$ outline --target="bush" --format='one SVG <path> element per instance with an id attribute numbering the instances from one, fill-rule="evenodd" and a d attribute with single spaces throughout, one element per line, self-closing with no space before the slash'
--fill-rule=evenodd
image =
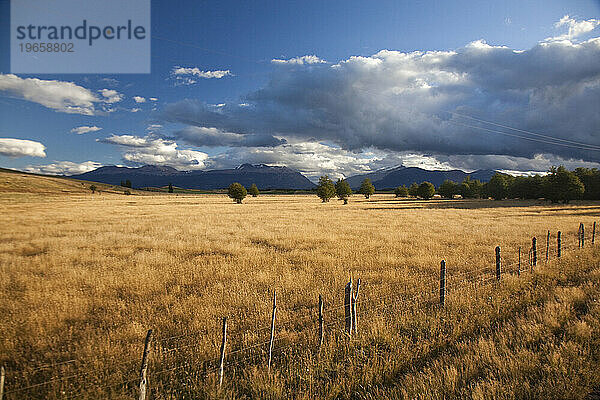
<path id="1" fill-rule="evenodd" d="M 228 196 L 233 199 L 237 204 L 241 204 L 243 199 L 247 196 L 247 190 L 240 183 L 236 182 L 234 182 L 229 186 L 228 191 Z"/>
<path id="2" fill-rule="evenodd" d="M 129 190 L 125 190 L 124 193 L 126 195 L 131 195 L 131 191 Z"/>
<path id="3" fill-rule="evenodd" d="M 404 185 L 397 187 L 394 192 L 395 193 L 395 197 L 407 197 L 409 194 L 408 188 Z"/>
<path id="4" fill-rule="evenodd" d="M 418 196 L 418 191 L 419 185 L 415 182 L 414 182 L 409 186 L 408 191 L 410 196 L 414 196 L 414 197 Z"/>
<path id="5" fill-rule="evenodd" d="M 430 199 L 435 193 L 435 188 L 433 184 L 429 182 L 424 182 L 419 185 L 418 190 L 418 196 L 424 199 Z"/>
<path id="6" fill-rule="evenodd" d="M 171 183 L 169 183 L 168 189 L 168 193 L 172 193 L 174 192 L 173 187 Z"/>
<path id="7" fill-rule="evenodd" d="M 370 178 L 365 178 L 363 181 L 359 190 L 359 193 L 364 195 L 366 199 L 369 199 L 371 195 L 375 194 L 375 188 L 371 182 Z"/>
<path id="8" fill-rule="evenodd" d="M 91 193 L 95 193 L 95 192 L 97 189 L 96 185 L 92 184 L 93 185 L 90 185 L 89 189 L 93 192 Z"/>
<path id="9" fill-rule="evenodd" d="M 327 202 L 336 195 L 336 190 L 334 185 L 327 175 L 320 177 L 318 185 L 316 191 L 319 198 L 321 198 L 322 202 Z"/>
<path id="10" fill-rule="evenodd" d="M 348 197 L 352 195 L 352 191 L 349 185 L 345 179 L 338 179 L 337 184 L 336 182 L 335 187 L 336 193 L 339 199 L 344 201 L 344 205 L 348 203 Z"/>
<path id="11" fill-rule="evenodd" d="M 440 185 L 438 189 L 438 193 L 443 197 L 445 198 L 452 199 L 456 193 L 457 195 L 459 191 L 459 188 L 458 184 L 450 180 L 444 180 L 444 182 Z"/>
<path id="12" fill-rule="evenodd" d="M 259 195 L 259 191 L 256 185 L 256 184 L 253 183 L 250 188 L 249 190 L 249 194 L 253 197 L 257 197 Z"/>

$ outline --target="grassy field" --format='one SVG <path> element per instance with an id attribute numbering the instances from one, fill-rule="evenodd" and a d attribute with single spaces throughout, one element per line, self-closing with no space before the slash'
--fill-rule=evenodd
<path id="1" fill-rule="evenodd" d="M 7 399 L 38 398 L 135 399 L 142 344 L 148 328 L 155 330 L 149 369 L 150 399 L 243 398 L 441 399 L 585 398 L 600 384 L 600 252 L 588 242 L 585 250 L 575 250 L 577 224 L 584 222 L 589 236 L 592 221 L 600 219 L 600 203 L 553 205 L 541 202 L 447 201 L 397 200 L 391 195 L 353 196 L 347 206 L 338 201 L 322 204 L 316 196 L 260 196 L 236 205 L 224 195 L 126 195 L 114 193 L 93 194 L 77 181 L 0 173 L 0 314 L 0 362 L 7 367 Z M 351 276 L 362 281 L 358 304 L 359 334 L 351 339 L 343 336 L 343 288 Z M 229 316 L 228 354 L 223 387 L 217 388 L 214 359 L 219 355 L 221 317 Z M 278 293 L 277 334 L 272 370 L 268 373 L 265 360 L 271 315 L 271 298 L 274 289 Z M 537 236 L 539 264 L 535 271 L 516 275 L 517 248 L 522 246 L 525 269 L 532 236 Z M 326 338 L 323 348 L 317 352 L 316 305 L 320 293 L 325 301 Z M 448 266 L 447 307 L 436 306 L 439 265 L 444 258 Z M 506 273 L 499 284 L 492 284 L 495 245 L 501 246 Z M 555 260 L 555 240 L 557 230 L 563 231 L 564 258 Z M 546 230 L 552 231 L 551 263 L 544 264 Z"/>

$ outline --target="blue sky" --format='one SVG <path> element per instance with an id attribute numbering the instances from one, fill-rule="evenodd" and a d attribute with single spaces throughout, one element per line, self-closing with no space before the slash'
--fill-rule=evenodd
<path id="1" fill-rule="evenodd" d="M 346 176 L 403 163 L 431 168 L 498 169 L 509 171 L 543 171 L 553 164 L 599 167 L 600 42 L 599 1 L 418 1 L 307 1 L 291 2 L 188 1 L 166 2 L 152 1 L 152 41 L 151 74 L 73 75 L 10 75 L 8 0 L 0 0 L 0 166 L 40 172 L 73 174 L 104 165 L 141 165 L 146 163 L 170 165 L 182 170 L 232 167 L 243 162 L 289 165 L 313 178 L 325 173 L 335 176 Z M 79 113 L 65 112 L 64 101 L 81 105 Z M 77 86 L 77 94 L 67 90 L 68 81 Z M 86 102 L 85 96 L 92 94 L 97 99 Z"/>

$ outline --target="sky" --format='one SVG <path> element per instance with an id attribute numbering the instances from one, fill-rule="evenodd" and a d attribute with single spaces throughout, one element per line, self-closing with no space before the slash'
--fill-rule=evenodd
<path id="1" fill-rule="evenodd" d="M 9 0 L 0 0 L 0 166 L 24 171 L 71 175 L 108 165 L 168 165 L 181 170 L 228 169 L 247 162 L 289 166 L 314 179 L 324 174 L 337 178 L 403 164 L 431 169 L 494 169 L 519 173 L 548 170 L 552 165 L 600 168 L 600 1 L 343 1 L 151 1 L 151 74 L 11 74 L 9 55 Z"/>

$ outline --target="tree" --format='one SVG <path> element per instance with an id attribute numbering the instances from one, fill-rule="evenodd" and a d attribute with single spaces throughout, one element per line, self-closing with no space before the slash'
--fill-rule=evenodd
<path id="1" fill-rule="evenodd" d="M 581 168 L 576 168 L 574 172 L 583 184 L 585 189 L 583 197 L 585 199 L 592 200 L 596 200 L 600 199 L 600 171 L 595 168 L 590 169 L 579 167 Z"/>
<path id="2" fill-rule="evenodd" d="M 370 178 L 365 178 L 363 181 L 359 190 L 359 193 L 364 195 L 366 199 L 369 199 L 371 195 L 373 195 L 375 191 L 375 188 L 371 182 Z"/>
<path id="3" fill-rule="evenodd" d="M 476 198 L 481 197 L 483 185 L 479 180 L 472 180 L 468 175 L 458 188 L 458 193 L 464 198 Z"/>
<path id="4" fill-rule="evenodd" d="M 348 204 L 348 197 L 352 195 L 352 191 L 349 185 L 345 179 L 338 179 L 338 180 L 335 185 L 336 196 L 337 195 L 339 199 L 344 201 L 344 204 Z"/>
<path id="5" fill-rule="evenodd" d="M 418 191 L 419 185 L 415 182 L 414 182 L 409 186 L 408 191 L 410 196 L 414 196 L 414 197 L 418 196 Z"/>
<path id="6" fill-rule="evenodd" d="M 259 195 L 259 191 L 256 185 L 256 184 L 253 183 L 250 188 L 249 190 L 249 194 L 253 197 L 257 197 Z"/>
<path id="7" fill-rule="evenodd" d="M 89 188 L 92 192 L 94 194 L 97 189 L 96 185 L 92 184 Z"/>
<path id="8" fill-rule="evenodd" d="M 173 187 L 171 183 L 169 183 L 168 188 L 168 193 L 172 193 L 174 192 Z"/>
<path id="9" fill-rule="evenodd" d="M 502 200 L 508 196 L 509 180 L 507 176 L 503 174 L 496 173 L 492 177 L 486 186 L 487 194 L 495 200 Z"/>
<path id="10" fill-rule="evenodd" d="M 454 182 L 450 180 L 444 180 L 444 182 L 439 186 L 438 191 L 438 192 L 442 197 L 450 199 L 456 194 L 458 194 L 459 188 L 459 186 Z"/>
<path id="11" fill-rule="evenodd" d="M 419 185 L 418 190 L 418 196 L 424 199 L 430 199 L 435 193 L 435 188 L 433 184 L 429 182 L 424 182 Z"/>
<path id="12" fill-rule="evenodd" d="M 395 193 L 395 197 L 399 198 L 400 197 L 408 197 L 409 192 L 407 187 L 404 185 L 397 187 L 394 192 Z"/>
<path id="13" fill-rule="evenodd" d="M 241 204 L 243 199 L 247 196 L 247 190 L 240 183 L 236 182 L 234 182 L 229 186 L 228 191 L 228 196 L 236 201 L 236 203 Z"/>
<path id="14" fill-rule="evenodd" d="M 319 198 L 321 198 L 322 202 L 327 202 L 336 195 L 336 191 L 335 186 L 332 182 L 327 175 L 320 177 L 318 185 L 316 191 Z"/>
<path id="15" fill-rule="evenodd" d="M 563 166 L 553 167 L 549 170 L 549 174 L 545 178 L 545 197 L 552 201 L 554 203 L 561 201 L 566 204 L 571 200 L 580 198 L 583 196 L 585 188 L 583 184 L 576 174 L 568 170 Z"/>
<path id="16" fill-rule="evenodd" d="M 125 183 L 125 187 L 132 188 L 132 184 L 130 180 L 126 180 Z"/>

